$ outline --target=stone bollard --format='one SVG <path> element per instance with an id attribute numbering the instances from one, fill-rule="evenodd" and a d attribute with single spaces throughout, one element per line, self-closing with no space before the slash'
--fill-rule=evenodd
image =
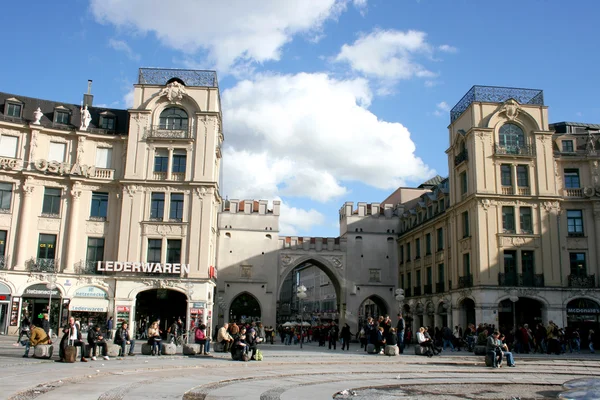
<path id="1" fill-rule="evenodd" d="M 493 365 L 494 360 L 492 359 L 496 356 L 495 355 L 494 353 L 486 353 L 485 360 L 485 365 L 488 367 L 492 367 Z"/>
<path id="2" fill-rule="evenodd" d="M 427 355 L 427 348 L 419 345 L 415 345 L 414 348 L 415 348 L 414 353 L 415 351 L 415 355 Z"/>
<path id="3" fill-rule="evenodd" d="M 376 353 L 376 349 L 374 344 L 368 344 L 367 347 L 367 353 L 371 354 L 375 354 Z"/>
<path id="4" fill-rule="evenodd" d="M 141 347 L 141 351 L 142 355 L 151 355 L 153 346 L 147 343 L 143 343 Z"/>
<path id="5" fill-rule="evenodd" d="M 474 348 L 474 354 L 476 355 L 485 356 L 487 352 L 486 350 L 486 346 L 484 345 L 476 345 Z"/>
<path id="6" fill-rule="evenodd" d="M 121 350 L 121 346 L 113 344 L 107 344 L 107 355 L 110 357 L 118 357 L 120 354 Z"/>
<path id="7" fill-rule="evenodd" d="M 162 345 L 162 354 L 165 355 L 175 355 L 176 353 L 177 348 L 175 344 L 171 343 L 167 343 Z"/>
<path id="8" fill-rule="evenodd" d="M 195 355 L 199 353 L 200 353 L 201 345 L 199 344 L 184 344 L 183 347 L 183 354 L 186 355 Z"/>
<path id="9" fill-rule="evenodd" d="M 395 356 L 399 355 L 399 349 L 397 345 L 386 345 L 384 349 L 384 354 L 388 356 Z"/>
<path id="10" fill-rule="evenodd" d="M 53 345 L 49 345 L 41 344 L 34 347 L 34 353 L 33 357 L 38 358 L 46 359 L 50 359 L 52 357 L 53 351 Z"/>
<path id="11" fill-rule="evenodd" d="M 213 351 L 216 352 L 224 352 L 224 346 L 223 344 L 219 342 L 215 342 L 213 347 Z"/>

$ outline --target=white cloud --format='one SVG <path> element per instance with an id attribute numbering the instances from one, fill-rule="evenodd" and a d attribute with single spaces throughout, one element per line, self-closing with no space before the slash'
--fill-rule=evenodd
<path id="1" fill-rule="evenodd" d="M 458 49 L 456 47 L 449 45 L 446 44 L 438 46 L 438 50 L 448 53 L 454 53 L 458 52 Z"/>
<path id="2" fill-rule="evenodd" d="M 282 202 L 281 207 L 281 214 L 279 220 L 279 229 L 281 235 L 294 236 L 301 234 L 303 232 L 308 232 L 315 226 L 322 225 L 325 221 L 325 216 L 321 213 L 313 209 L 307 210 L 288 206 L 286 203 Z"/>
<path id="3" fill-rule="evenodd" d="M 436 108 L 434 112 L 433 113 L 434 115 L 439 117 L 447 115 L 451 108 L 448 104 L 447 102 L 443 101 L 437 104 L 436 103 Z"/>
<path id="4" fill-rule="evenodd" d="M 432 88 L 430 87 L 434 87 L 440 84 L 440 82 L 438 81 L 432 80 L 428 80 L 424 82 L 425 87 Z"/>
<path id="5" fill-rule="evenodd" d="M 131 60 L 135 61 L 139 61 L 140 59 L 140 55 L 134 52 L 128 44 L 124 41 L 120 40 L 110 39 L 108 43 L 109 47 L 113 48 L 114 50 L 122 52 Z"/>
<path id="6" fill-rule="evenodd" d="M 223 92 L 223 108 L 226 131 L 224 154 L 224 193 L 231 198 L 273 198 L 278 196 L 301 197 L 324 202 L 336 199 L 348 193 L 347 182 L 358 181 L 380 189 L 392 189 L 412 181 L 424 179 L 434 174 L 414 153 L 415 147 L 406 128 L 400 124 L 380 120 L 367 109 L 372 97 L 367 81 L 361 78 L 337 80 L 320 73 L 311 74 L 301 73 L 294 75 L 257 75 L 255 79 L 238 82 L 234 87 Z"/>
<path id="7" fill-rule="evenodd" d="M 168 4 L 161 0 L 91 0 L 91 11 L 98 22 L 113 24 L 126 31 L 130 30 L 134 33 L 153 33 L 165 45 L 191 55 L 201 51 L 206 51 L 211 64 L 223 72 L 239 62 L 262 62 L 279 59 L 282 46 L 291 41 L 294 35 L 304 33 L 314 38 L 326 20 L 335 18 L 347 8 L 348 0 L 263 0 L 259 1 L 237 0 L 222 1 L 194 0 L 170 0 Z M 355 5 L 363 6 L 366 1 L 355 0 Z"/>
<path id="8" fill-rule="evenodd" d="M 416 55 L 431 55 L 432 47 L 426 42 L 426 33 L 412 30 L 404 32 L 395 30 L 376 30 L 367 35 L 361 35 L 352 45 L 344 44 L 334 61 L 348 63 L 353 70 L 375 78 L 396 80 L 403 79 L 409 79 L 414 77 L 429 78 L 437 76 L 415 60 Z"/>
<path id="9" fill-rule="evenodd" d="M 133 107 L 134 101 L 134 87 L 127 91 L 127 92 L 123 97 L 123 102 L 126 108 L 130 108 Z"/>

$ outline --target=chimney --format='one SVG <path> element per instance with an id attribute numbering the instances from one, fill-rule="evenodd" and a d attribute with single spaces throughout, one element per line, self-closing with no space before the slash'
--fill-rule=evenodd
<path id="1" fill-rule="evenodd" d="M 89 107 L 91 107 L 93 102 L 93 95 L 91 94 L 92 80 L 88 80 L 88 89 L 86 95 L 85 93 L 83 99 L 83 103 L 84 107 L 86 105 Z"/>

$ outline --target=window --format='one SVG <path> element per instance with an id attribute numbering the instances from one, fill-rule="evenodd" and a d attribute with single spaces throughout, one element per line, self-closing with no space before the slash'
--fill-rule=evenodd
<path id="1" fill-rule="evenodd" d="M 21 118 L 21 115 L 22 105 L 19 104 L 9 103 L 7 105 L 6 111 L 6 115 L 11 117 L 20 118 Z"/>
<path id="2" fill-rule="evenodd" d="M 5 230 L 0 230 L 0 257 L 4 258 L 3 257 L 5 256 L 6 246 L 7 231 Z M 5 260 L 2 260 L 1 263 L 4 267 L 5 263 Z"/>
<path id="3" fill-rule="evenodd" d="M 102 115 L 100 117 L 99 124 L 99 128 L 104 129 L 110 131 L 114 131 L 115 129 L 116 122 L 116 118 L 112 116 L 108 116 Z"/>
<path id="4" fill-rule="evenodd" d="M 170 212 L 169 217 L 170 221 L 181 222 L 183 218 L 183 214 L 184 196 L 182 193 L 172 193 L 170 201 Z"/>
<path id="5" fill-rule="evenodd" d="M 369 282 L 381 282 L 381 270 L 379 269 L 369 269 Z"/>
<path id="6" fill-rule="evenodd" d="M 65 160 L 66 147 L 66 143 L 64 143 L 50 142 L 49 148 L 48 159 L 50 161 L 64 162 Z"/>
<path id="7" fill-rule="evenodd" d="M 404 283 L 404 274 L 400 274 L 400 278 L 399 287 L 403 289 L 405 288 Z"/>
<path id="8" fill-rule="evenodd" d="M 160 263 L 161 261 L 162 243 L 162 239 L 148 239 L 148 246 L 147 263 Z"/>
<path id="9" fill-rule="evenodd" d="M 520 207 L 519 211 L 520 213 L 520 225 L 521 233 L 526 234 L 531 234 L 533 233 L 532 222 L 532 211 L 531 207 Z"/>
<path id="10" fill-rule="evenodd" d="M 168 151 L 165 149 L 160 149 L 156 151 L 155 155 L 154 172 L 165 172 L 165 174 L 168 170 Z"/>
<path id="11" fill-rule="evenodd" d="M 426 255 L 430 255 L 431 253 L 431 235 L 432 234 L 428 233 L 426 235 Z"/>
<path id="12" fill-rule="evenodd" d="M 104 261 L 104 254 L 105 238 L 94 238 L 90 237 L 88 239 L 86 259 L 87 263 L 95 263 L 99 261 Z"/>
<path id="13" fill-rule="evenodd" d="M 172 172 L 175 173 L 185 173 L 186 171 L 186 154 L 185 150 L 175 150 L 174 155 L 173 153 L 172 168 Z"/>
<path id="14" fill-rule="evenodd" d="M 574 152 L 573 140 L 562 140 L 562 152 Z"/>
<path id="15" fill-rule="evenodd" d="M 55 257 L 56 235 L 44 234 L 40 234 L 39 236 L 38 259 L 50 259 L 54 261 Z"/>
<path id="16" fill-rule="evenodd" d="M 468 190 L 467 174 L 468 173 L 464 172 L 460 174 L 460 180 L 461 190 L 461 194 L 465 195 L 466 194 Z"/>
<path id="17" fill-rule="evenodd" d="M 407 278 L 406 287 L 410 290 L 412 283 L 412 274 L 410 271 L 407 275 Z"/>
<path id="18" fill-rule="evenodd" d="M 400 245 L 399 248 L 399 263 L 402 264 L 404 263 L 404 245 Z"/>
<path id="19" fill-rule="evenodd" d="M 516 169 L 517 171 L 517 185 L 520 187 L 529 187 L 528 170 L 528 166 L 526 165 L 517 165 Z"/>
<path id="20" fill-rule="evenodd" d="M 433 207 L 431 204 L 429 207 L 428 205 L 427 213 L 427 217 L 430 218 L 433 216 Z"/>
<path id="21" fill-rule="evenodd" d="M 500 146 L 504 147 L 507 153 L 512 154 L 518 153 L 520 148 L 524 147 L 525 142 L 524 138 L 524 134 L 521 128 L 515 124 L 507 123 L 502 126 L 499 131 L 499 140 Z"/>
<path id="22" fill-rule="evenodd" d="M 415 259 L 419 259 L 421 256 L 420 239 L 421 238 L 417 238 L 415 241 Z"/>
<path id="23" fill-rule="evenodd" d="M 182 243 L 181 239 L 167 239 L 167 263 L 181 263 L 181 251 Z"/>
<path id="24" fill-rule="evenodd" d="M 108 193 L 98 192 L 92 192 L 92 197 L 91 206 L 90 217 L 105 220 L 107 216 L 108 197 Z"/>
<path id="25" fill-rule="evenodd" d="M 406 246 L 406 257 L 407 255 L 406 261 L 410 261 L 411 259 L 411 248 L 410 243 L 407 243 Z"/>
<path id="26" fill-rule="evenodd" d="M 46 187 L 44 193 L 42 214 L 55 216 L 59 215 L 60 211 L 60 206 L 61 200 L 62 190 L 58 188 L 52 188 Z"/>
<path id="27" fill-rule="evenodd" d="M 419 288 L 422 286 L 421 272 L 420 268 L 419 270 L 415 271 L 416 282 L 415 286 Z"/>
<path id="28" fill-rule="evenodd" d="M 187 129 L 188 125 L 188 115 L 184 110 L 179 108 L 172 107 L 168 108 L 161 112 L 159 122 L 160 129 L 175 130 L 183 130 Z"/>
<path id="29" fill-rule="evenodd" d="M 164 209 L 165 197 L 164 193 L 152 193 L 151 198 L 151 211 L 150 218 L 153 220 L 163 220 L 164 214 Z"/>
<path id="30" fill-rule="evenodd" d="M 567 220 L 568 236 L 584 236 L 583 225 L 583 216 L 582 210 L 567 210 Z"/>
<path id="31" fill-rule="evenodd" d="M 69 124 L 69 113 L 64 111 L 55 111 L 54 114 L 54 122 L 60 124 Z"/>
<path id="32" fill-rule="evenodd" d="M 517 286 L 517 255 L 515 250 L 505 250 L 503 254 L 505 280 L 504 284 L 508 286 Z"/>
<path id="33" fill-rule="evenodd" d="M 95 166 L 98 168 L 104 168 L 108 169 L 111 168 L 112 164 L 112 153 L 113 149 L 111 148 L 97 148 L 96 151 L 96 159 Z"/>
<path id="34" fill-rule="evenodd" d="M 0 138 L 0 157 L 17 158 L 18 141 L 18 137 L 12 136 L 2 135 Z"/>
<path id="35" fill-rule="evenodd" d="M 515 222 L 514 207 L 510 206 L 503 206 L 502 208 L 502 212 L 503 232 L 506 233 L 514 233 L 515 231 Z"/>
<path id="36" fill-rule="evenodd" d="M 521 265 L 522 269 L 523 281 L 524 286 L 534 286 L 535 273 L 534 252 L 532 251 L 525 251 L 525 250 L 521 252 Z"/>
<path id="37" fill-rule="evenodd" d="M 10 210 L 11 206 L 13 185 L 9 183 L 0 183 L 0 210 L 6 211 Z"/>
<path id="38" fill-rule="evenodd" d="M 444 265 L 445 264 L 441 263 L 439 264 L 438 265 L 438 282 L 443 284 L 444 280 Z"/>
<path id="39" fill-rule="evenodd" d="M 426 284 L 428 285 L 432 285 L 432 267 L 427 267 L 426 272 Z"/>
<path id="40" fill-rule="evenodd" d="M 444 199 L 443 199 L 438 202 L 439 203 L 438 208 L 438 212 L 443 212 L 445 209 L 445 203 Z"/>
<path id="41" fill-rule="evenodd" d="M 587 276 L 586 261 L 586 253 L 570 253 L 570 274 L 574 276 Z"/>
<path id="42" fill-rule="evenodd" d="M 443 241 L 444 237 L 443 232 L 443 228 L 438 228 L 437 231 L 437 251 L 439 251 L 443 250 L 444 246 L 444 242 Z"/>
<path id="43" fill-rule="evenodd" d="M 507 164 L 502 164 L 501 167 L 501 185 L 504 186 L 512 186 L 512 179 L 511 166 Z"/>
<path id="44" fill-rule="evenodd" d="M 565 188 L 581 188 L 580 184 L 579 169 L 564 169 L 564 180 Z"/>
<path id="45" fill-rule="evenodd" d="M 469 237 L 470 235 L 469 222 L 469 218 L 468 211 L 466 211 L 462 213 L 462 218 L 463 238 Z"/>
<path id="46" fill-rule="evenodd" d="M 470 253 L 466 253 L 464 254 L 463 255 L 463 266 L 464 276 L 468 276 L 467 277 L 471 275 L 470 260 Z"/>

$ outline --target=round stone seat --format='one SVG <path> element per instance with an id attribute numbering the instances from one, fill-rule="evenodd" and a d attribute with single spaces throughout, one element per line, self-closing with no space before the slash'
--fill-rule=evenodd
<path id="1" fill-rule="evenodd" d="M 376 353 L 376 349 L 374 344 L 368 344 L 367 347 L 367 353 L 370 354 L 374 354 Z"/>
<path id="2" fill-rule="evenodd" d="M 474 354 L 477 355 L 485 356 L 486 354 L 486 346 L 484 345 L 476 345 L 474 349 Z"/>
<path id="3" fill-rule="evenodd" d="M 388 356 L 395 356 L 399 355 L 399 349 L 397 345 L 386 345 L 384 349 L 384 354 Z"/>
<path id="4" fill-rule="evenodd" d="M 142 355 L 151 355 L 153 346 L 147 343 L 143 343 L 141 347 L 141 351 Z"/>
<path id="5" fill-rule="evenodd" d="M 420 345 L 415 345 L 414 348 L 415 355 L 427 355 L 427 348 Z"/>
<path id="6" fill-rule="evenodd" d="M 162 354 L 165 355 L 172 355 L 176 354 L 177 348 L 175 344 L 171 343 L 167 343 L 162 345 Z"/>
<path id="7" fill-rule="evenodd" d="M 117 357 L 120 355 L 121 347 L 118 345 L 110 343 L 111 344 L 107 344 L 107 355 L 110 357 Z"/>
<path id="8" fill-rule="evenodd" d="M 201 345 L 199 344 L 184 344 L 183 347 L 183 354 L 186 355 L 195 355 L 199 353 L 200 353 Z"/>
<path id="9" fill-rule="evenodd" d="M 493 357 L 492 353 L 487 353 L 485 357 L 485 365 L 488 367 L 492 367 L 493 365 Z"/>
<path id="10" fill-rule="evenodd" d="M 34 347 L 34 352 L 33 357 L 43 359 L 49 359 L 52 357 L 53 353 L 53 345 L 44 344 L 40 344 Z"/>
<path id="11" fill-rule="evenodd" d="M 224 352 L 224 346 L 223 344 L 219 342 L 215 342 L 213 347 L 213 351 L 216 352 Z"/>

